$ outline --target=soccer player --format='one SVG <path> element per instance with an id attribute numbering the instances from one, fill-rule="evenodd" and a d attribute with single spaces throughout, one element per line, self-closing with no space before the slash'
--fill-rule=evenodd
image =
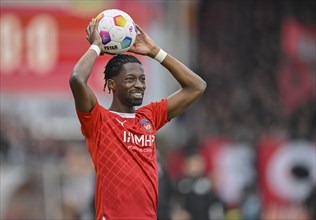
<path id="1" fill-rule="evenodd" d="M 105 68 L 105 86 L 113 95 L 112 103 L 108 109 L 100 105 L 94 93 L 87 83 L 95 62 L 99 55 L 106 54 L 97 30 L 98 22 L 93 18 L 87 28 L 87 39 L 91 45 L 75 66 L 69 80 L 73 95 L 77 114 L 81 125 L 81 129 L 94 164 L 96 172 L 96 189 L 95 200 L 97 220 L 116 220 L 120 219 L 131 220 L 153 220 L 157 218 L 158 188 L 157 163 L 156 159 L 155 138 L 156 132 L 169 121 L 183 112 L 196 100 L 202 95 L 206 87 L 206 82 L 191 70 L 175 58 L 160 49 L 148 35 L 137 25 L 138 34 L 134 44 L 129 51 L 133 53 L 146 56 L 155 59 L 165 67 L 181 85 L 181 89 L 168 97 L 157 102 L 153 102 L 142 107 L 134 108 L 141 105 L 146 87 L 144 70 L 140 61 L 134 56 L 125 54 L 114 56 L 107 64 Z"/>

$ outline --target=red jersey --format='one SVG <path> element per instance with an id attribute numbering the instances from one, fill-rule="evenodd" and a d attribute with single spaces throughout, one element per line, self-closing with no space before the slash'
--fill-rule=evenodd
<path id="1" fill-rule="evenodd" d="M 77 112 L 81 125 L 81 129 L 85 139 L 96 170 L 96 192 L 95 196 L 96 214 L 96 220 L 152 220 L 157 218 L 156 214 L 156 210 L 158 202 L 158 177 L 156 156 L 155 139 L 156 131 L 168 122 L 167 115 L 167 100 L 164 99 L 159 102 L 153 102 L 136 110 L 136 113 L 121 113 L 109 111 L 97 103 L 91 112 L 87 113 Z"/>

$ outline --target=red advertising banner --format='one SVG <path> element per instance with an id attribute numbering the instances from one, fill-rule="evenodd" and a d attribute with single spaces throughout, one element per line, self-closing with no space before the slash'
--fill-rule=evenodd
<path id="1" fill-rule="evenodd" d="M 267 137 L 258 141 L 257 149 L 259 181 L 262 203 L 262 219 L 286 219 L 293 220 L 297 219 L 306 220 L 311 219 L 307 210 L 306 205 L 307 198 L 311 196 L 316 183 L 316 153 L 315 142 L 304 140 L 291 141 L 280 138 L 271 137 Z"/>
<path id="2" fill-rule="evenodd" d="M 302 62 L 309 63 L 315 63 L 315 59 L 316 33 L 316 25 L 305 25 L 300 23 L 293 18 L 289 17 L 284 20 L 282 25 L 281 36 L 281 47 L 282 51 L 288 58 Z"/>
<path id="3" fill-rule="evenodd" d="M 298 204 L 303 203 L 308 196 L 316 182 L 316 150 L 315 143 L 303 140 L 291 141 L 273 138 L 266 138 L 258 141 L 258 170 L 260 181 L 260 185 L 262 192 L 262 197 L 264 206 L 270 206 L 275 204 L 284 205 Z"/>
<path id="4" fill-rule="evenodd" d="M 278 87 L 284 105 L 285 113 L 289 114 L 293 113 L 302 106 L 312 100 L 314 84 L 313 81 L 313 74 L 316 62 L 315 63 L 316 57 L 315 51 L 316 43 L 316 26 L 307 26 L 300 23 L 292 18 L 286 18 L 282 24 L 281 37 L 281 50 L 283 53 L 284 58 L 280 64 L 278 72 Z"/>
<path id="5" fill-rule="evenodd" d="M 202 154 L 205 159 L 207 172 L 214 181 L 213 186 L 220 198 L 229 206 L 233 207 L 239 205 L 242 198 L 245 187 L 251 184 L 254 180 L 256 169 L 252 166 L 255 153 L 253 147 L 246 143 L 236 143 L 231 141 L 227 138 L 210 138 L 203 143 Z"/>
<path id="6" fill-rule="evenodd" d="M 48 93 L 52 92 L 57 93 L 69 93 L 68 79 L 75 63 L 89 46 L 88 42 L 85 39 L 85 29 L 88 23 L 88 19 L 77 15 L 73 15 L 65 10 L 59 9 L 38 9 L 2 8 L 0 20 L 1 28 L 1 61 L 0 65 L 1 85 L 1 92 L 10 93 L 34 93 L 41 92 Z"/>
<path id="7" fill-rule="evenodd" d="M 37 7 L 1 6 L 0 23 L 1 34 L 0 43 L 0 61 L 1 93 L 8 94 L 45 94 L 50 93 L 63 95 L 70 93 L 68 82 L 69 76 L 75 64 L 87 49 L 90 46 L 86 39 L 86 28 L 91 18 L 98 14 L 94 14 L 74 12 L 66 7 Z M 140 8 L 138 3 L 131 6 L 126 10 L 125 4 L 118 4 L 114 7 L 119 7 L 127 12 L 140 24 L 144 25 L 148 23 L 151 9 L 150 5 L 144 5 Z M 93 70 L 97 74 L 93 74 L 89 81 L 90 86 L 101 92 L 104 84 L 103 76 L 104 66 L 106 62 L 111 56 L 106 55 L 101 58 L 99 58 Z M 136 11 L 141 10 L 147 12 L 141 14 Z"/>

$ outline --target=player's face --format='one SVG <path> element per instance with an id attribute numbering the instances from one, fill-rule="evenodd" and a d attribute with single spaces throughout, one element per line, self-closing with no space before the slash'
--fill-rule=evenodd
<path id="1" fill-rule="evenodd" d="M 145 88 L 146 90 L 145 80 L 145 76 L 143 68 L 141 64 L 137 63 L 127 63 L 125 64 L 124 64 L 121 72 L 117 76 L 115 79 L 116 89 L 116 95 L 120 100 L 120 101 L 129 106 L 138 106 L 142 104 Z"/>

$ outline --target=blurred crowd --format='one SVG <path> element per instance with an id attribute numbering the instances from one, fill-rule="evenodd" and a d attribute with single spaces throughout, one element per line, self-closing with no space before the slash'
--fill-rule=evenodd
<path id="1" fill-rule="evenodd" d="M 159 196 L 158 219 L 163 220 L 172 219 L 177 220 L 232 219 L 256 220 L 260 218 L 261 205 L 260 194 L 255 184 L 250 184 L 245 188 L 239 205 L 228 207 L 224 200 L 213 190 L 214 179 L 207 174 L 205 162 L 199 151 L 206 139 L 212 137 L 228 137 L 237 142 L 241 141 L 253 144 L 261 137 L 266 135 L 316 141 L 315 131 L 316 121 L 315 101 L 313 95 L 303 103 L 290 110 L 286 106 L 280 92 L 278 72 L 282 63 L 288 58 L 282 51 L 281 32 L 284 19 L 291 17 L 297 20 L 300 24 L 315 27 L 316 23 L 315 12 L 315 1 L 215 1 L 201 0 L 199 4 L 198 19 L 198 45 L 195 70 L 207 81 L 208 87 L 203 97 L 191 108 L 176 121 L 177 126 L 183 127 L 188 135 L 185 146 L 165 146 L 158 155 L 159 171 Z M 42 139 L 31 133 L 27 126 L 21 125 L 19 116 L 1 112 L 0 147 L 2 174 L 13 175 L 11 168 L 5 165 L 21 165 L 28 170 L 14 170 L 16 177 L 11 177 L 15 180 L 23 178 L 22 184 L 18 186 L 5 182 L 7 189 L 12 188 L 12 192 L 6 192 L 9 198 L 6 203 L 1 205 L 5 207 L 4 219 L 41 219 L 45 216 L 56 219 L 93 219 L 94 169 L 83 141 L 63 141 L 52 139 Z M 312 219 L 316 207 L 308 209 L 315 200 L 315 193 L 305 200 L 309 216 L 302 215 L 302 220 Z M 171 165 L 179 155 L 185 158 L 181 161 L 181 172 L 170 175 Z M 310 64 L 315 75 L 315 61 Z M 48 172 L 53 176 L 46 176 Z"/>
<path id="2" fill-rule="evenodd" d="M 312 96 L 293 111 L 288 112 L 282 98 L 279 83 L 278 72 L 286 57 L 282 52 L 282 41 L 281 36 L 282 25 L 286 18 L 293 17 L 301 24 L 315 28 L 315 4 L 311 1 L 303 1 L 299 3 L 294 1 L 249 1 L 240 2 L 202 1 L 199 13 L 197 66 L 196 70 L 208 83 L 207 89 L 199 104 L 183 117 L 184 125 L 190 124 L 190 132 L 195 136 L 202 136 L 202 138 L 212 135 L 228 135 L 238 140 L 252 141 L 265 134 L 286 135 L 292 138 L 302 138 L 315 139 L 315 110 L 314 101 Z M 311 71 L 315 72 L 315 60 L 311 65 Z"/>
<path id="3" fill-rule="evenodd" d="M 33 133 L 30 128 L 22 123 L 20 116 L 13 114 L 1 114 L 0 144 L 1 174 L 1 219 L 93 219 L 93 210 L 91 205 L 93 198 L 94 182 L 94 168 L 85 145 L 84 141 L 58 140 L 39 136 Z"/>
<path id="4" fill-rule="evenodd" d="M 231 206 L 220 199 L 216 193 L 210 189 L 210 193 L 202 194 L 194 190 L 195 183 L 207 175 L 211 186 L 218 181 L 209 177 L 206 168 L 198 174 L 188 174 L 187 169 L 195 169 L 192 160 L 199 155 L 208 139 L 220 137 L 228 137 L 237 143 L 246 142 L 253 146 L 252 153 L 257 154 L 255 147 L 261 137 L 275 137 L 293 140 L 304 140 L 311 141 L 315 147 L 316 132 L 315 85 L 313 81 L 316 67 L 315 54 L 315 34 L 314 43 L 310 45 L 313 49 L 312 61 L 307 61 L 299 57 L 294 58 L 285 52 L 284 43 L 290 36 L 283 36 L 282 30 L 287 19 L 293 19 L 302 26 L 310 28 L 315 31 L 316 25 L 316 2 L 308 1 L 297 2 L 293 1 L 202 1 L 199 8 L 198 39 L 198 48 L 196 70 L 208 83 L 207 90 L 197 105 L 179 119 L 179 123 L 187 129 L 187 144 L 168 158 L 174 166 L 180 154 L 184 159 L 184 167 L 175 172 L 171 166 L 172 176 L 181 173 L 179 182 L 176 186 L 177 192 L 181 194 L 180 204 L 186 214 L 180 213 L 178 219 L 280 219 L 304 219 L 315 218 L 315 184 L 314 189 L 302 204 L 301 208 L 309 210 L 309 214 L 303 214 L 299 209 L 282 216 L 270 216 L 263 213 L 262 195 L 258 186 L 258 165 L 253 164 L 256 178 L 243 188 L 243 194 L 240 198 L 240 204 Z M 287 100 L 282 91 L 281 66 L 290 64 L 293 69 L 300 62 L 309 65 L 311 78 L 309 82 L 312 88 L 307 97 L 300 97 L 303 101 L 291 108 L 286 104 Z M 191 186 L 191 190 L 183 191 L 182 184 Z M 293 77 L 294 85 L 300 83 L 300 79 Z M 195 163 L 202 163 L 200 157 Z M 300 88 L 293 86 L 293 89 Z"/>
<path id="5" fill-rule="evenodd" d="M 168 157 L 172 164 L 176 166 L 174 161 L 181 155 L 184 159 L 184 168 L 176 173 L 171 166 L 172 176 L 181 173 L 179 182 L 176 188 L 182 197 L 180 204 L 190 217 L 181 216 L 186 214 L 180 213 L 178 219 L 277 219 L 282 218 L 311 219 L 315 218 L 315 188 L 302 204 L 310 213 L 306 215 L 297 210 L 290 214 L 281 216 L 264 216 L 262 200 L 258 186 L 258 179 L 255 179 L 243 189 L 243 193 L 237 206 L 232 206 L 219 199 L 215 192 L 210 189 L 211 193 L 203 194 L 194 191 L 195 182 L 209 174 L 206 169 L 198 174 L 186 174 L 186 167 L 196 167 L 192 164 L 185 166 L 192 161 L 200 152 L 209 138 L 228 137 L 236 142 L 246 142 L 253 146 L 253 154 L 257 153 L 255 148 L 259 139 L 266 136 L 271 137 L 285 138 L 291 140 L 304 140 L 311 141 L 315 147 L 316 134 L 315 83 L 315 71 L 316 67 L 315 54 L 316 3 L 312 1 L 213 1 L 202 1 L 199 8 L 197 64 L 196 71 L 207 81 L 208 85 L 206 92 L 198 103 L 180 118 L 179 123 L 187 129 L 187 143 L 173 155 L 169 153 Z M 309 66 L 311 78 L 309 82 L 312 88 L 307 97 L 300 97 L 303 101 L 291 108 L 286 104 L 287 100 L 282 91 L 281 67 L 285 64 L 296 71 L 295 65 L 301 62 Z M 314 32 L 312 59 L 307 61 L 299 57 L 292 58 L 283 47 L 287 37 L 282 33 L 286 19 L 292 19 L 302 26 L 311 28 Z M 185 182 L 193 188 L 184 192 L 182 191 L 183 178 L 186 182 L 189 176 L 191 183 Z M 256 177 L 259 178 L 257 165 L 253 164 Z M 294 85 L 300 83 L 300 79 L 293 77 Z M 216 184 L 217 180 L 211 179 L 208 184 Z M 292 86 L 292 90 L 298 88 L 298 87 Z M 201 163 L 201 158 L 195 163 Z M 205 199 L 206 194 L 209 198 Z"/>

